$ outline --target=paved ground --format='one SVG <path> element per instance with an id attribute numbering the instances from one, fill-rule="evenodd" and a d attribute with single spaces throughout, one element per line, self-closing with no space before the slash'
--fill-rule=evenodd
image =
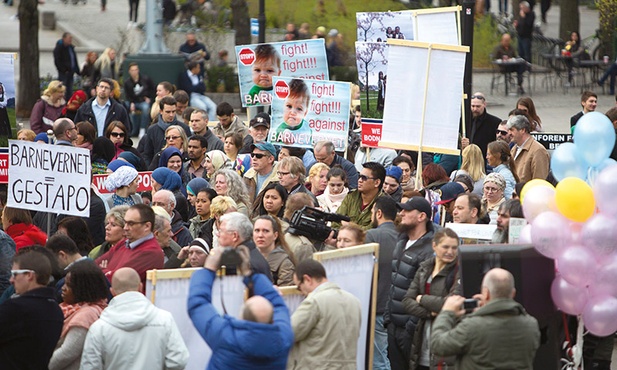
<path id="1" fill-rule="evenodd" d="M 79 62 L 83 62 L 85 53 L 91 50 L 101 51 L 107 46 L 118 46 L 127 40 L 128 6 L 126 1 L 108 1 L 106 12 L 101 12 L 99 0 L 88 0 L 87 4 L 71 5 L 58 0 L 46 0 L 46 3 L 39 6 L 39 12 L 52 11 L 56 13 L 57 27 L 55 31 L 39 31 L 39 43 L 41 50 L 40 69 L 41 75 L 56 75 L 51 52 L 62 32 L 69 31 L 75 36 Z M 561 87 L 548 92 L 541 85 L 541 77 L 537 76 L 535 89 L 527 89 L 531 94 L 547 132 L 569 132 L 569 117 L 579 110 L 579 98 L 581 89 L 577 87 L 565 91 Z M 488 95 L 489 112 L 503 118 L 513 108 L 519 96 L 514 95 L 504 96 L 503 89 L 490 94 L 491 73 L 483 73 L 475 72 L 473 78 L 473 91 L 481 91 Z M 0 51 L 18 52 L 18 35 L 19 21 L 9 19 L 17 12 L 17 7 L 5 7 L 0 4 L 0 34 L 13 36 L 0 38 Z M 598 12 L 581 6 L 581 34 L 585 37 L 594 33 L 598 25 Z M 545 35 L 551 37 L 557 37 L 558 31 L 559 7 L 553 6 L 548 14 L 548 23 L 541 26 Z M 616 102 L 612 96 L 602 95 L 599 99 L 598 109 L 604 113 Z M 138 20 L 143 22 L 145 18 L 145 1 L 141 2 Z M 493 9 L 497 8 L 496 0 L 492 0 Z"/>

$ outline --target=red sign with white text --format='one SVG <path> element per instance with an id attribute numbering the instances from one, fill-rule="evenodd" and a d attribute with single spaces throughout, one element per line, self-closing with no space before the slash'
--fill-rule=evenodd
<path id="1" fill-rule="evenodd" d="M 1 152 L 0 153 L 0 184 L 7 184 L 8 182 L 8 168 L 9 164 L 8 159 L 8 151 L 3 151 Z"/>
<path id="2" fill-rule="evenodd" d="M 252 65 L 254 63 L 255 59 L 255 54 L 253 50 L 249 48 L 243 48 L 239 53 L 239 59 L 242 64 L 246 66 Z"/>
<path id="3" fill-rule="evenodd" d="M 363 147 L 377 148 L 382 135 L 382 129 L 383 121 L 380 119 L 374 119 L 362 118 L 361 133 L 361 142 Z"/>
<path id="4" fill-rule="evenodd" d="M 152 171 L 147 171 L 138 173 L 139 181 L 137 192 L 152 191 Z M 109 194 L 114 193 L 109 191 L 105 188 L 105 180 L 110 175 L 106 174 L 102 174 L 98 175 L 93 175 L 93 183 L 101 194 Z"/>

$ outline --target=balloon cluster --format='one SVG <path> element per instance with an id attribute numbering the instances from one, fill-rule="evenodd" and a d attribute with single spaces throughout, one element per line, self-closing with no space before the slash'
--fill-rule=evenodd
<path id="1" fill-rule="evenodd" d="M 617 165 L 610 164 L 595 176 L 592 187 L 579 177 L 564 177 L 555 187 L 543 180 L 532 180 L 520 191 L 524 214 L 529 224 L 522 230 L 520 240 L 524 243 L 532 243 L 538 252 L 556 261 L 557 273 L 551 287 L 551 294 L 554 302 L 561 311 L 573 315 L 581 315 L 585 327 L 593 334 L 600 336 L 608 336 L 617 331 L 617 249 Z M 615 137 L 613 130 L 613 145 Z"/>

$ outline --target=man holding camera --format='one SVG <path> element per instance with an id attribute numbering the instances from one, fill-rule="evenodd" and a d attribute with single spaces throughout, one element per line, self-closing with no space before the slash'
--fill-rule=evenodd
<path id="1" fill-rule="evenodd" d="M 212 251 L 206 260 L 204 269 L 195 272 L 191 279 L 188 302 L 188 311 L 195 327 L 213 352 L 208 369 L 285 369 L 289 352 L 294 340 L 288 309 L 280 294 L 274 289 L 270 280 L 262 274 L 253 273 L 250 261 L 250 253 L 247 247 L 240 245 L 235 250 L 239 257 L 240 262 L 237 267 L 238 274 L 244 275 L 244 282 L 246 286 L 253 289 L 254 295 L 247 300 L 241 309 L 240 320 L 227 315 L 221 316 L 212 303 L 212 288 L 224 249 L 219 247 Z"/>
<path id="2" fill-rule="evenodd" d="M 540 343 L 540 333 L 537 320 L 525 312 L 523 307 L 513 299 L 515 295 L 514 279 L 511 273 L 503 269 L 495 268 L 487 272 L 483 280 L 481 294 L 474 296 L 479 302 L 480 307 L 457 324 L 458 319 L 466 313 L 464 306 L 465 298 L 460 296 L 452 296 L 446 299 L 441 311 L 433 323 L 431 338 L 431 352 L 439 356 L 457 356 L 457 370 L 472 370 L 501 368 L 506 369 L 532 369 L 535 355 Z"/>

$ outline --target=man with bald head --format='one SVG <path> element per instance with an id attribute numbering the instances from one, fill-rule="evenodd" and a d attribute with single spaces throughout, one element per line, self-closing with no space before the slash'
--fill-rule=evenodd
<path id="1" fill-rule="evenodd" d="M 184 369 L 188 361 L 189 353 L 172 315 L 168 312 L 155 307 L 141 292 L 142 286 L 139 274 L 133 268 L 125 267 L 117 270 L 113 275 L 111 291 L 114 296 L 109 305 L 103 312 L 100 317 L 89 329 L 84 346 L 81 362 L 81 369 Z"/>
<path id="2" fill-rule="evenodd" d="M 74 146 L 74 143 L 77 139 L 78 134 L 75 123 L 71 120 L 67 118 L 61 118 L 54 121 L 52 128 L 55 137 L 55 141 L 56 145 Z"/>
<path id="3" fill-rule="evenodd" d="M 471 107 L 472 119 L 467 121 L 466 122 L 466 135 L 468 136 L 461 139 L 462 149 L 471 144 L 476 144 L 481 150 L 485 159 L 488 144 L 495 140 L 496 131 L 501 121 L 501 119 L 488 113 L 486 109 L 487 103 L 484 94 L 480 92 L 476 92 L 471 97 Z"/>
<path id="4" fill-rule="evenodd" d="M 504 33 L 501 38 L 500 44 L 493 49 L 493 60 L 500 60 L 505 62 L 511 59 L 517 58 L 517 53 L 511 45 L 511 35 L 507 33 Z M 508 73 L 517 72 L 517 80 L 519 88 L 519 94 L 524 94 L 523 83 L 523 74 L 526 68 L 526 64 L 516 63 L 518 64 L 507 64 L 505 63 L 499 66 L 502 73 Z"/>
<path id="5" fill-rule="evenodd" d="M 288 309 L 280 294 L 274 289 L 269 278 L 262 274 L 252 272 L 250 261 L 250 252 L 247 247 L 240 245 L 232 249 L 219 247 L 212 250 L 205 262 L 205 269 L 198 270 L 192 275 L 189 292 L 188 311 L 194 326 L 211 349 L 213 353 L 207 368 L 212 369 L 262 369 L 266 370 L 285 369 L 289 351 L 293 343 L 293 336 Z M 236 269 L 237 273 L 244 276 L 244 284 L 252 290 L 253 296 L 246 301 L 241 310 L 239 319 L 226 314 L 222 317 L 212 303 L 212 289 L 223 251 L 237 253 L 240 261 Z"/>
<path id="6" fill-rule="evenodd" d="M 357 369 L 356 359 L 358 340 L 361 323 L 361 308 L 359 300 L 351 294 L 343 290 L 336 284 L 328 281 L 324 267 L 316 260 L 308 259 L 299 263 L 296 267 L 293 278 L 298 289 L 307 297 L 300 305 L 292 316 L 292 325 L 294 333 L 294 346 L 290 354 L 290 367 L 297 369 Z"/>
<path id="7" fill-rule="evenodd" d="M 454 295 L 446 299 L 440 313 L 433 323 L 431 338 L 431 352 L 437 356 L 457 356 L 457 369 L 463 370 L 494 369 L 532 369 L 535 355 L 540 343 L 540 332 L 536 319 L 527 314 L 522 306 L 513 299 L 515 295 L 514 279 L 511 273 L 504 269 L 494 268 L 486 273 L 482 283 L 481 293 L 473 297 L 479 301 L 477 310 L 459 320 L 466 312 L 463 307 L 464 297 Z"/>

